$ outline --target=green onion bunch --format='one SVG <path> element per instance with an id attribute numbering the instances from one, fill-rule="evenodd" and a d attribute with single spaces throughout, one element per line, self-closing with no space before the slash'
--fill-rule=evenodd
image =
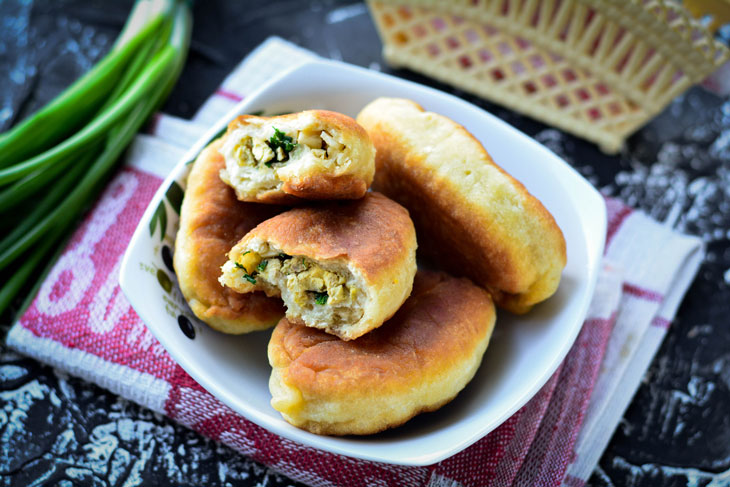
<path id="1" fill-rule="evenodd" d="M 112 173 L 120 156 L 140 128 L 165 99 L 182 71 L 189 43 L 191 28 L 191 15 L 189 3 L 181 0 L 137 0 L 122 32 L 109 53 L 88 72 L 42 109 L 0 136 L 0 315 L 6 310 L 16 296 L 33 282 L 32 296 L 84 210 L 93 203 Z"/>

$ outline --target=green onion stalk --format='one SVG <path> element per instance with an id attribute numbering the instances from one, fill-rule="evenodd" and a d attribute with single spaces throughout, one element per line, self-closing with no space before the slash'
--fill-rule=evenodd
<path id="1" fill-rule="evenodd" d="M 114 170 L 121 154 L 153 112 L 160 107 L 181 74 L 188 48 L 192 22 L 189 2 L 180 0 L 137 0 L 122 32 L 109 53 L 88 72 L 42 109 L 0 136 L 0 315 L 25 291 L 29 294 L 20 310 L 24 309 L 38 288 L 83 212 L 93 203 Z M 20 207 L 24 216 L 18 218 Z"/>

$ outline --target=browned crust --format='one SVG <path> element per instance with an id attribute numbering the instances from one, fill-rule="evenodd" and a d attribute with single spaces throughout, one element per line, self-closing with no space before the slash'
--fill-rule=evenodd
<path id="1" fill-rule="evenodd" d="M 283 318 L 274 330 L 269 347 L 270 360 L 273 366 L 281 368 L 281 379 L 302 392 L 301 396 L 347 403 L 349 398 L 367 396 L 374 391 L 383 396 L 392 395 L 394 401 L 408 401 L 409 391 L 424 383 L 435 381 L 450 370 L 463 368 L 463 362 L 473 362 L 475 353 L 481 353 L 494 327 L 495 311 L 489 294 L 466 279 L 453 278 L 443 273 L 418 271 L 411 296 L 391 319 L 379 328 L 355 340 L 346 342 L 321 331 L 291 323 Z M 453 399 L 454 395 L 439 398 L 439 391 L 434 391 L 436 401 L 411 410 L 406 416 L 401 416 L 364 433 L 374 433 L 403 423 L 420 412 L 435 410 Z M 302 424 L 305 429 L 322 434 L 343 434 L 336 426 L 311 423 Z"/>
<path id="2" fill-rule="evenodd" d="M 393 268 L 403 265 L 416 246 L 415 230 L 407 209 L 379 193 L 369 192 L 361 199 L 353 201 L 340 201 L 316 204 L 306 207 L 289 210 L 261 223 L 235 246 L 243 249 L 252 238 L 258 238 L 272 243 L 289 255 L 303 255 L 318 260 L 329 260 L 340 259 L 350 261 L 363 273 L 363 277 L 370 282 L 377 281 L 380 274 L 391 274 Z"/>
<path id="3" fill-rule="evenodd" d="M 518 241 L 511 233 L 511 228 L 500 226 L 494 216 L 500 208 L 480 208 L 470 196 L 469 189 L 459 185 L 450 177 L 440 177 L 423 163 L 426 156 L 407 143 L 405 133 L 418 128 L 397 126 L 381 119 L 379 115 L 383 109 L 381 105 L 378 110 L 363 109 L 357 120 L 366 127 L 376 148 L 376 173 L 373 187 L 394 199 L 409 209 L 419 236 L 419 252 L 440 267 L 455 274 L 469 277 L 490 291 L 498 305 L 514 312 L 522 313 L 554 293 L 560 280 L 560 274 L 566 262 L 566 246 L 562 233 L 555 220 L 539 200 L 530 194 L 525 187 L 496 164 L 478 140 L 463 127 L 444 117 L 433 114 L 441 124 L 449 124 L 451 133 L 461 134 L 462 141 L 474 142 L 454 149 L 456 153 L 471 152 L 470 164 L 487 164 L 497 169 L 504 179 L 519 193 L 524 217 L 518 224 L 540 229 L 541 238 L 530 242 Z M 419 112 L 425 112 L 422 107 L 411 101 L 397 100 L 398 103 L 407 102 Z M 432 140 L 428 133 L 422 133 L 423 142 Z M 452 161 L 439 161 L 446 164 Z"/>
<path id="4" fill-rule="evenodd" d="M 258 203 L 270 205 L 296 206 L 307 203 L 308 201 L 293 195 L 285 193 L 277 189 L 258 193 L 253 200 L 248 202 L 254 203 Z"/>
<path id="5" fill-rule="evenodd" d="M 334 176 L 326 174 L 319 174 L 314 177 L 306 177 L 298 178 L 287 181 L 282 184 L 281 190 L 272 190 L 256 194 L 255 202 L 266 204 L 297 206 L 310 203 L 310 200 L 327 200 L 360 199 L 367 193 L 368 185 L 362 178 L 347 174 L 339 176 Z"/>
<path id="6" fill-rule="evenodd" d="M 225 163 L 217 150 L 220 140 L 216 140 L 200 153 L 190 174 L 181 213 L 181 223 L 175 246 L 174 265 L 183 294 L 199 318 L 218 330 L 230 333 L 238 333 L 272 326 L 285 314 L 281 300 L 266 297 L 263 293 L 240 294 L 222 286 L 218 281 L 220 268 L 227 259 L 226 255 L 231 246 L 256 225 L 262 221 L 282 211 L 280 207 L 258 205 L 238 201 L 232 190 L 219 179 L 219 172 Z"/>
<path id="7" fill-rule="evenodd" d="M 322 174 L 315 177 L 296 178 L 285 182 L 282 186 L 282 191 L 288 195 L 292 195 L 305 200 L 315 199 L 319 200 L 360 199 L 367 193 L 368 186 L 367 182 L 359 177 L 348 174 L 338 176 L 334 176 L 326 174 Z"/>

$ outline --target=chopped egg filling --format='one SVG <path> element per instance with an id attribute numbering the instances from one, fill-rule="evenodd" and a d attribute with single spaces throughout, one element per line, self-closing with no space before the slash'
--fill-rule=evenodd
<path id="1" fill-rule="evenodd" d="M 290 256 L 271 249 L 267 244 L 263 244 L 266 248 L 244 252 L 235 260 L 229 260 L 223 267 L 223 274 L 220 279 L 221 283 L 232 288 L 249 288 L 248 283 L 256 285 L 271 295 L 280 293 L 290 312 L 300 317 L 308 326 L 327 327 L 356 323 L 363 315 L 364 293 L 358 289 L 356 277 L 345 265 L 321 263 L 304 256 Z"/>
<path id="2" fill-rule="evenodd" d="M 237 193 L 246 196 L 254 195 L 265 191 L 278 189 L 285 180 L 301 172 L 306 172 L 307 166 L 315 166 L 328 168 L 346 166 L 351 162 L 345 153 L 346 146 L 339 141 L 337 137 L 327 131 L 310 128 L 302 130 L 280 129 L 274 126 L 264 127 L 249 125 L 238 128 L 227 135 L 220 152 L 225 159 L 226 167 L 221 170 L 221 179 L 235 189 Z"/>

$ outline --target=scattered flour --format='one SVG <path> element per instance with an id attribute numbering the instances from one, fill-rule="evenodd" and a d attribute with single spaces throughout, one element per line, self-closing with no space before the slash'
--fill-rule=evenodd
<path id="1" fill-rule="evenodd" d="M 282 487 L 294 485 L 289 480 L 220 444 L 208 440 L 160 415 L 59 372 L 39 374 L 37 366 L 24 366 L 32 361 L 5 352 L 0 345 L 0 461 L 0 478 L 14 485 L 99 485 L 119 487 L 133 487 L 150 484 L 235 486 L 253 477 L 261 479 L 261 484 L 270 487 Z M 4 384 L 13 384 L 12 388 L 5 390 Z M 30 474 L 34 477 L 31 482 L 25 476 Z M 26 473 L 20 466 L 29 465 Z"/>
<path id="2" fill-rule="evenodd" d="M 0 366 L 0 382 L 11 381 L 22 377 L 28 372 L 25 368 L 15 365 L 9 364 Z"/>
<path id="3" fill-rule="evenodd" d="M 693 468 L 672 467 L 654 464 L 633 465 L 620 456 L 614 456 L 613 461 L 613 467 L 626 473 L 622 482 L 618 482 L 617 485 L 670 485 L 679 485 L 680 478 L 684 478 L 686 487 L 727 487 L 730 483 L 730 469 L 719 473 L 709 472 Z"/>
<path id="4" fill-rule="evenodd" d="M 327 13 L 324 21 L 328 24 L 336 24 L 351 18 L 362 15 L 367 13 L 367 7 L 363 4 L 353 4 L 334 9 Z"/>

